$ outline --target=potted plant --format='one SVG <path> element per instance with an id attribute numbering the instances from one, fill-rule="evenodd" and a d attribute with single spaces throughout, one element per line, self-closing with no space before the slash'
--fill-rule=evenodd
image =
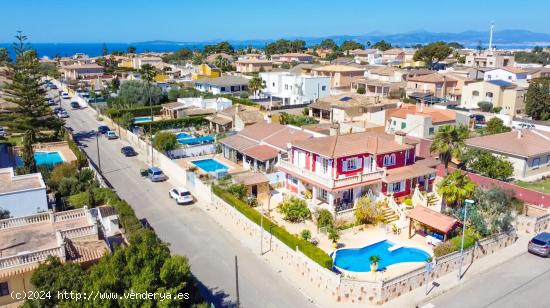
<path id="1" fill-rule="evenodd" d="M 340 237 L 339 233 L 337 229 L 333 227 L 331 227 L 328 231 L 328 237 L 331 241 L 332 239 L 333 247 L 336 248 L 337 248 L 337 242 Z"/>
<path id="2" fill-rule="evenodd" d="M 378 268 L 378 264 L 381 260 L 381 257 L 377 255 L 373 255 L 369 257 L 369 259 L 371 263 L 370 268 L 371 268 L 371 272 L 376 272 Z"/>
<path id="3" fill-rule="evenodd" d="M 395 225 L 397 224 L 392 224 L 392 231 L 394 235 L 397 235 L 399 230 L 397 226 Z"/>

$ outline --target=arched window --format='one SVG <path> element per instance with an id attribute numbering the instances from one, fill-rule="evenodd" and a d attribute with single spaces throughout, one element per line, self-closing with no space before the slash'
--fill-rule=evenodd
<path id="1" fill-rule="evenodd" d="M 391 154 L 390 159 L 390 165 L 395 165 L 396 161 L 396 156 L 395 154 Z"/>
<path id="2" fill-rule="evenodd" d="M 383 164 L 384 166 L 388 166 L 390 163 L 390 157 L 389 155 L 385 155 L 383 160 Z"/>
<path id="3" fill-rule="evenodd" d="M 479 91 L 475 90 L 476 91 L 472 91 L 472 96 L 479 96 Z"/>
<path id="4" fill-rule="evenodd" d="M 491 92 L 486 92 L 486 97 L 491 98 L 493 98 L 493 93 Z"/>

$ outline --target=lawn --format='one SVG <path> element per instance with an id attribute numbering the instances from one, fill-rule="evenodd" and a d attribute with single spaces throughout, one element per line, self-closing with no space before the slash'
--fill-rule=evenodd
<path id="1" fill-rule="evenodd" d="M 541 180 L 534 182 L 530 182 L 518 181 L 514 182 L 519 186 L 529 189 L 539 191 L 545 193 L 550 193 L 550 179 L 544 179 L 546 180 Z"/>

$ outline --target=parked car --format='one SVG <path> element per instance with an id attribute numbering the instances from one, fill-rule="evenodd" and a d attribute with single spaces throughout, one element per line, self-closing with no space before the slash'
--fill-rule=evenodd
<path id="1" fill-rule="evenodd" d="M 105 133 L 106 137 L 110 140 L 115 139 L 119 138 L 118 137 L 115 131 L 110 130 Z"/>
<path id="2" fill-rule="evenodd" d="M 528 251 L 531 253 L 544 257 L 549 257 L 550 255 L 550 233 L 548 232 L 543 232 L 538 234 L 529 241 L 528 246 Z"/>
<path id="3" fill-rule="evenodd" d="M 484 115 L 476 114 L 471 114 L 470 117 L 472 119 L 474 119 L 475 123 L 478 124 L 485 124 L 486 122 L 485 117 Z"/>
<path id="4" fill-rule="evenodd" d="M 56 104 L 54 100 L 55 99 L 48 99 L 48 105 L 51 106 L 55 105 Z"/>
<path id="5" fill-rule="evenodd" d="M 66 92 L 62 92 L 61 95 L 62 98 L 65 99 L 69 99 L 70 97 L 68 93 Z"/>
<path id="6" fill-rule="evenodd" d="M 108 126 L 104 125 L 100 125 L 98 128 L 98 132 L 101 134 L 105 134 L 109 131 L 111 130 Z"/>
<path id="7" fill-rule="evenodd" d="M 175 199 L 177 204 L 189 204 L 193 202 L 193 197 L 191 194 L 187 189 L 179 187 L 175 187 L 170 190 L 169 193 L 170 198 Z"/>
<path id="8" fill-rule="evenodd" d="M 54 113 L 56 114 L 62 111 L 65 111 L 64 108 L 58 106 L 57 108 L 56 106 L 53 110 Z"/>
<path id="9" fill-rule="evenodd" d="M 7 135 L 7 129 L 3 127 L 0 127 L 0 137 L 6 137 Z"/>
<path id="10" fill-rule="evenodd" d="M 50 89 L 55 90 L 59 88 L 54 84 L 50 84 Z"/>
<path id="11" fill-rule="evenodd" d="M 57 115 L 60 118 L 68 118 L 69 116 L 69 114 L 64 110 L 62 110 L 58 112 Z"/>
<path id="12" fill-rule="evenodd" d="M 153 182 L 158 182 L 163 181 L 168 179 L 168 177 L 164 174 L 160 168 L 156 167 L 152 167 L 147 169 L 147 174 L 146 176 Z"/>
<path id="13" fill-rule="evenodd" d="M 522 122 L 523 123 L 520 123 L 512 125 L 512 128 L 517 129 L 534 129 L 535 127 L 535 125 L 530 123 L 526 123 Z"/>
<path id="14" fill-rule="evenodd" d="M 121 153 L 127 157 L 134 156 L 136 156 L 138 153 L 130 146 L 126 146 L 121 148 Z"/>
<path id="15" fill-rule="evenodd" d="M 78 102 L 74 101 L 73 100 L 70 104 L 71 108 L 74 109 L 80 109 L 80 104 Z"/>

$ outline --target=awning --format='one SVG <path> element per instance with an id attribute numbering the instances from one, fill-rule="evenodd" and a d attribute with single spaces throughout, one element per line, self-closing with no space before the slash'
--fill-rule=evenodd
<path id="1" fill-rule="evenodd" d="M 276 158 L 278 155 L 278 150 L 270 146 L 266 145 L 257 145 L 252 147 L 251 147 L 244 150 L 243 152 L 246 156 L 251 157 L 257 160 L 262 161 L 266 161 L 270 159 Z"/>
<path id="2" fill-rule="evenodd" d="M 435 211 L 423 206 L 417 206 L 410 211 L 409 210 L 408 216 L 409 218 L 417 221 L 431 228 L 442 232 L 446 234 L 450 232 L 460 222 L 455 218 L 451 217 Z"/>
<path id="3" fill-rule="evenodd" d="M 421 165 L 417 164 L 413 165 L 392 169 L 386 169 L 386 175 L 382 181 L 386 183 L 391 183 L 404 180 L 406 179 L 410 179 L 422 176 L 431 174 L 435 174 L 436 170 L 433 168 L 421 164 Z"/>

